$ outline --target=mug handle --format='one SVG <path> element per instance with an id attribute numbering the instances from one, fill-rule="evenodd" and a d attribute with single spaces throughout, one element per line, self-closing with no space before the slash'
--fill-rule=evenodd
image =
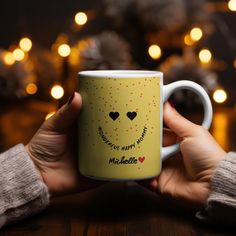
<path id="1" fill-rule="evenodd" d="M 203 128 L 209 129 L 209 128 L 211 124 L 213 111 L 212 112 L 212 107 L 210 99 L 207 93 L 201 86 L 194 82 L 186 80 L 183 80 L 175 82 L 163 86 L 163 103 L 167 101 L 171 94 L 178 90 L 184 89 L 188 89 L 196 93 L 200 98 L 204 108 L 204 118 L 202 124 Z M 178 143 L 173 145 L 165 147 L 162 147 L 161 158 L 162 162 L 163 161 L 180 150 L 180 144 Z"/>

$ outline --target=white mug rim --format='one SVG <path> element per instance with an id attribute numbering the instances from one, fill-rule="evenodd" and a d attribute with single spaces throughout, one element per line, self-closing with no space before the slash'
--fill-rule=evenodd
<path id="1" fill-rule="evenodd" d="M 102 78 L 145 78 L 143 77 L 148 78 L 159 77 L 163 76 L 163 73 L 159 71 L 143 70 L 89 70 L 85 71 L 81 71 L 78 73 L 79 77 L 83 77 Z"/>

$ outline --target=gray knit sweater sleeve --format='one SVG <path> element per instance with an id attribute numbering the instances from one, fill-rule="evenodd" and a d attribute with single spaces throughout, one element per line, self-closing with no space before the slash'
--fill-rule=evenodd
<path id="1" fill-rule="evenodd" d="M 19 220 L 36 213 L 40 211 L 46 207 L 49 203 L 49 195 L 47 187 L 41 180 L 35 167 L 32 161 L 29 157 L 25 150 L 24 146 L 22 144 L 18 144 L 4 153 L 0 154 L 0 228 L 5 224 L 11 223 Z"/>
<path id="2" fill-rule="evenodd" d="M 225 223 L 230 224 L 236 224 L 236 153 L 231 152 L 227 154 L 225 159 L 220 162 L 212 178 L 211 183 L 211 192 L 207 202 L 206 210 L 198 213 L 197 212 L 197 217 L 203 221 L 216 223 L 218 222 L 221 224 Z"/>

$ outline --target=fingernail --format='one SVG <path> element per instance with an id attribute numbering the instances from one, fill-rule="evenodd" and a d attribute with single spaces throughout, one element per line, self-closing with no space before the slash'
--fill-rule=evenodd
<path id="1" fill-rule="evenodd" d="M 75 93 L 74 91 L 73 93 L 69 98 L 67 104 L 68 105 L 70 105 L 74 97 Z"/>

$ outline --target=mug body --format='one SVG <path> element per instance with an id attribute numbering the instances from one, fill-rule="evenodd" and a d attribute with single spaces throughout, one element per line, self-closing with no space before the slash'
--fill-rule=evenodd
<path id="1" fill-rule="evenodd" d="M 81 174 L 87 177 L 103 180 L 135 180 L 151 178 L 156 176 L 160 173 L 161 167 L 161 160 L 163 109 L 162 93 L 163 83 L 163 73 L 154 71 L 84 71 L 79 73 L 78 89 L 82 97 L 82 107 L 78 122 L 79 132 L 78 146 L 79 160 L 79 169 Z"/>

